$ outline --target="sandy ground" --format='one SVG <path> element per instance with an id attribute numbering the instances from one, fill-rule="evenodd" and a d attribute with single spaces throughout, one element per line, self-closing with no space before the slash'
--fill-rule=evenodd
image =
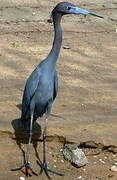
<path id="1" fill-rule="evenodd" d="M 89 16 L 85 17 L 81 16 L 68 15 L 62 18 L 63 38 L 63 42 L 57 67 L 59 74 L 59 92 L 52 110 L 52 115 L 49 120 L 48 135 L 49 133 L 48 152 L 48 160 L 49 166 L 58 171 L 64 173 L 64 177 L 51 175 L 52 179 L 56 180 L 61 179 L 65 180 L 70 179 L 75 180 L 79 179 L 84 180 L 104 180 L 108 179 L 117 180 L 117 172 L 110 172 L 111 163 L 117 162 L 117 112 L 117 29 L 117 4 L 116 0 L 109 1 L 105 0 L 101 0 L 95 1 L 91 0 L 87 1 L 84 0 L 74 1 L 75 4 L 104 16 L 104 19 L 101 19 Z M 27 0 L 10 0 L 4 1 L 0 0 L 0 85 L 0 167 L 1 171 L 0 176 L 0 180 L 19 180 L 19 176 L 24 176 L 20 171 L 14 172 L 9 171 L 12 168 L 19 167 L 22 163 L 22 153 L 18 143 L 24 148 L 24 142 L 22 142 L 20 133 L 14 130 L 13 124 L 15 124 L 20 116 L 20 110 L 23 91 L 26 80 L 29 75 L 39 62 L 46 57 L 51 47 L 53 36 L 53 25 L 47 22 L 51 11 L 58 1 L 36 0 L 31 1 Z M 60 150 L 64 144 L 81 147 L 87 156 L 89 163 L 87 166 L 80 168 L 73 167 L 69 162 L 65 161 Z M 42 143 L 39 141 L 44 123 L 43 117 L 38 123 L 38 132 L 35 136 L 38 144 L 37 149 L 42 159 Z M 36 163 L 36 154 L 32 145 L 31 152 L 31 164 L 38 172 L 40 169 Z M 43 174 L 38 177 L 32 176 L 32 180 L 42 179 L 44 180 L 48 178 Z M 69 46 L 69 49 L 64 48 Z"/>

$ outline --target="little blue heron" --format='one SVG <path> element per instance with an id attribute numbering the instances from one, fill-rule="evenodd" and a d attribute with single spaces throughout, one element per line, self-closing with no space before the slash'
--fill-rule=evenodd
<path id="1" fill-rule="evenodd" d="M 21 121 L 25 129 L 29 129 L 29 140 L 27 150 L 25 153 L 25 159 L 24 164 L 20 169 L 24 168 L 23 169 L 27 176 L 32 174 L 29 173 L 31 172 L 35 174 L 35 173 L 31 168 L 29 164 L 29 147 L 31 143 L 32 137 L 32 132 L 33 126 L 38 117 L 42 117 L 45 113 L 45 125 L 43 133 L 43 162 L 38 162 L 41 168 L 41 172 L 44 171 L 49 179 L 50 179 L 48 172 L 49 171 L 58 175 L 63 175 L 48 168 L 46 160 L 46 144 L 47 130 L 48 118 L 50 115 L 52 107 L 53 102 L 55 99 L 57 95 L 58 89 L 58 79 L 57 75 L 56 66 L 57 61 L 61 46 L 62 40 L 62 31 L 60 23 L 62 16 L 66 14 L 80 14 L 98 16 L 96 17 L 102 18 L 102 16 L 97 15 L 87 10 L 78 7 L 71 3 L 67 2 L 61 2 L 56 5 L 52 12 L 52 16 L 54 27 L 54 32 L 55 32 L 53 44 L 52 48 L 47 57 L 42 61 L 41 62 L 31 74 L 26 83 L 23 96 L 22 105 L 22 110 Z"/>

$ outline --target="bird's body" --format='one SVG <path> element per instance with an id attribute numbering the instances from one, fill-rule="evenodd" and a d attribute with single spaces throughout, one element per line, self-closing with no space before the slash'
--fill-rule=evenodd
<path id="1" fill-rule="evenodd" d="M 27 126 L 27 121 L 30 122 L 30 115 L 31 109 L 34 108 L 33 121 L 34 122 L 38 117 L 42 117 L 46 112 L 50 103 L 51 105 L 57 94 L 58 86 L 58 82 L 57 73 L 55 69 L 55 68 L 51 70 L 47 67 L 49 67 L 49 64 L 47 60 L 44 61 L 43 60 L 32 73 L 28 79 L 25 87 L 23 99 L 22 104 L 22 114 L 21 118 L 22 122 L 25 126 L 25 127 L 30 128 L 28 127 Z M 29 108 L 30 106 L 31 108 Z"/>
<path id="2" fill-rule="evenodd" d="M 46 175 L 50 180 L 50 175 L 49 177 L 48 171 L 54 173 L 58 175 L 63 175 L 61 174 L 56 172 L 47 167 L 46 156 L 46 145 L 45 145 L 47 134 L 47 126 L 48 118 L 51 112 L 52 105 L 57 95 L 58 89 L 58 80 L 56 68 L 56 65 L 60 50 L 62 41 L 62 31 L 60 23 L 61 21 L 62 16 L 66 14 L 82 14 L 87 15 L 87 14 L 95 16 L 102 18 L 102 17 L 84 9 L 78 7 L 68 2 L 61 2 L 56 5 L 52 12 L 52 15 L 54 27 L 54 39 L 52 48 L 46 59 L 42 61 L 32 73 L 28 79 L 26 83 L 26 84 L 23 96 L 22 105 L 22 110 L 21 121 L 26 131 L 28 128 L 30 133 L 27 151 L 25 153 L 24 164 L 21 168 L 17 168 L 24 171 L 25 168 L 26 175 L 32 175 L 29 173 L 30 171 L 35 174 L 37 174 L 30 168 L 29 163 L 29 145 L 31 144 L 32 136 L 32 131 L 33 125 L 37 118 L 42 117 L 45 113 L 45 125 L 43 135 L 43 162 L 38 162 L 42 170 L 41 173 L 44 169 Z"/>

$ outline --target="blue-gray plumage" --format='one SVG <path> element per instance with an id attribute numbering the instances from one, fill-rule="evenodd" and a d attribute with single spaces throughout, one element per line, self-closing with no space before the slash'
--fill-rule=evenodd
<path id="1" fill-rule="evenodd" d="M 101 16 L 91 13 L 91 12 L 81 8 L 77 7 L 71 3 L 67 2 L 61 2 L 53 9 L 52 14 L 55 36 L 54 34 L 54 39 L 52 48 L 46 59 L 42 61 L 32 73 L 28 79 L 25 87 L 22 104 L 22 112 L 21 119 L 23 126 L 24 124 L 25 129 L 30 129 L 29 145 L 31 143 L 32 133 L 32 128 L 34 123 L 38 117 L 42 117 L 44 113 L 46 116 L 45 126 L 43 135 L 44 143 L 43 149 L 44 154 L 43 159 L 43 163 L 39 163 L 43 172 L 43 169 L 50 180 L 50 176 L 48 175 L 48 171 L 52 172 L 59 175 L 63 175 L 53 171 L 47 167 L 46 158 L 45 144 L 47 133 L 47 120 L 50 114 L 52 106 L 52 104 L 55 99 L 57 95 L 58 89 L 58 79 L 57 75 L 56 66 L 57 61 L 61 46 L 62 40 L 62 31 L 60 23 L 62 16 L 66 14 L 78 14 L 91 15 L 96 16 L 102 18 Z M 25 162 L 23 167 L 24 167 L 29 170 L 28 152 L 28 148 L 26 153 L 26 157 Z"/>
<path id="2" fill-rule="evenodd" d="M 50 108 L 57 94 L 58 88 L 58 82 L 57 73 L 55 69 L 49 70 L 49 63 L 47 63 L 47 59 L 46 61 L 43 61 L 33 72 L 27 81 L 26 86 L 24 92 L 22 106 L 22 114 L 21 118 L 23 125 L 24 123 L 25 128 L 29 129 L 30 128 L 25 125 L 27 125 L 27 121 L 29 122 L 30 120 L 31 110 L 34 111 L 33 118 L 34 122 L 38 117 L 42 117 L 45 112 L 47 116 L 48 115 L 49 115 L 51 109 Z"/>
<path id="3" fill-rule="evenodd" d="M 62 2 L 57 5 L 52 12 L 53 21 L 54 25 L 55 35 L 53 46 L 47 58 L 40 63 L 37 67 L 32 73 L 28 79 L 25 87 L 22 104 L 22 113 L 21 120 L 25 125 L 26 121 L 30 121 L 31 111 L 31 110 L 34 111 L 33 118 L 34 121 L 39 117 L 43 116 L 44 113 L 50 114 L 51 108 L 50 110 L 51 105 L 57 94 L 58 86 L 58 81 L 56 69 L 56 62 L 59 54 L 62 41 L 62 32 L 60 24 L 60 22 L 62 15 L 67 14 L 88 14 L 93 15 L 98 17 L 102 17 L 97 15 L 86 10 L 80 8 L 70 3 L 66 2 Z"/>

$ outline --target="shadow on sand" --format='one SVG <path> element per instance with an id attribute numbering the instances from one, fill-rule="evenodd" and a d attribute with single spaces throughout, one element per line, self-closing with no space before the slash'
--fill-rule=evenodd
<path id="1" fill-rule="evenodd" d="M 18 146 L 22 152 L 24 160 L 25 160 L 25 151 L 22 147 L 22 144 L 25 144 L 25 147 L 28 143 L 29 139 L 29 130 L 25 130 L 23 127 L 21 122 L 20 119 L 15 119 L 14 121 L 13 119 L 11 123 L 14 130 L 14 138 L 12 139 L 15 139 Z M 38 144 L 39 140 L 41 143 L 42 141 L 41 137 L 40 139 L 41 135 L 41 131 L 42 133 L 41 126 L 37 123 L 35 123 L 33 127 L 32 143 L 34 148 L 37 159 L 40 160 L 39 155 L 37 149 Z"/>
<path id="2" fill-rule="evenodd" d="M 25 161 L 25 151 L 23 147 L 22 148 L 23 143 L 25 146 L 28 144 L 29 140 L 29 130 L 30 124 L 27 124 L 27 129 L 24 129 L 24 128 L 22 124 L 20 119 L 14 119 L 16 120 L 12 120 L 11 124 L 14 130 L 14 134 L 13 139 L 17 141 L 16 142 L 18 146 L 22 152 L 22 153 Z M 38 142 L 42 142 L 44 140 L 41 137 L 42 131 L 41 127 L 36 121 L 33 126 L 32 142 L 35 152 L 36 156 L 39 161 L 40 162 L 41 162 L 39 156 L 37 149 L 38 143 Z M 19 104 L 18 103 L 17 108 L 21 110 L 22 107 L 21 106 L 23 105 Z M 59 118 L 63 118 L 57 115 L 51 114 L 51 116 L 57 117 Z"/>

